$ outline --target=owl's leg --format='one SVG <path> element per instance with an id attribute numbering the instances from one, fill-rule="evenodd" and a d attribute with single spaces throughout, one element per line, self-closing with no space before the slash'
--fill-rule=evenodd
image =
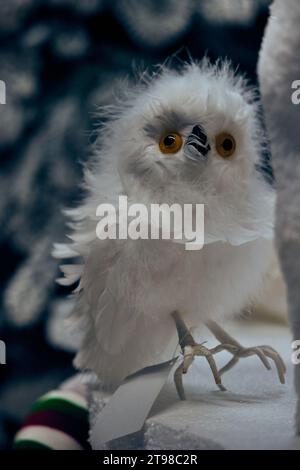
<path id="1" fill-rule="evenodd" d="M 276 350 L 270 346 L 264 345 L 254 347 L 246 348 L 233 338 L 222 328 L 215 322 L 210 320 L 205 323 L 209 329 L 221 344 L 219 346 L 231 353 L 233 356 L 231 360 L 218 372 L 222 375 L 233 367 L 239 360 L 239 359 L 255 355 L 261 360 L 266 369 L 270 370 L 271 366 L 268 358 L 272 359 L 275 364 L 280 382 L 283 384 L 285 383 L 285 376 L 286 368 L 282 358 Z"/>
<path id="2" fill-rule="evenodd" d="M 180 345 L 183 355 L 183 361 L 176 370 L 174 374 L 174 380 L 177 392 L 181 400 L 185 400 L 185 394 L 182 381 L 183 374 L 186 374 L 193 361 L 195 356 L 204 356 L 208 362 L 214 377 L 215 382 L 221 391 L 225 391 L 226 390 L 222 383 L 220 374 L 217 368 L 213 355 L 221 350 L 219 345 L 215 348 L 211 349 L 206 348 L 203 344 L 197 344 L 178 312 L 173 312 L 172 315 L 175 321 Z"/>

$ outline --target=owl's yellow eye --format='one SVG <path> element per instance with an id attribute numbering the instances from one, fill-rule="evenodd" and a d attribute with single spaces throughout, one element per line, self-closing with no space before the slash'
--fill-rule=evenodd
<path id="1" fill-rule="evenodd" d="M 161 137 L 161 138 L 159 142 L 159 147 L 162 153 L 167 154 L 173 154 L 179 151 L 182 146 L 182 139 L 181 135 L 176 132 L 170 132 L 165 134 Z"/>
<path id="2" fill-rule="evenodd" d="M 217 153 L 222 157 L 225 158 L 231 157 L 234 153 L 236 149 L 236 142 L 233 136 L 230 134 L 226 132 L 221 132 L 223 133 L 218 134 L 215 139 L 215 145 Z"/>

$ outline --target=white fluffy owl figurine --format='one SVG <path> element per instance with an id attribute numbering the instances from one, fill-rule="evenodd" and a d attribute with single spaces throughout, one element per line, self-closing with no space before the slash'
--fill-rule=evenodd
<path id="1" fill-rule="evenodd" d="M 75 314 L 80 321 L 84 338 L 74 363 L 80 368 L 95 371 L 104 386 L 116 388 L 126 376 L 143 368 L 169 359 L 170 347 L 178 337 L 184 358 L 175 373 L 175 383 L 180 397 L 184 399 L 182 379 L 196 355 L 205 356 L 211 367 L 217 385 L 222 389 L 221 375 L 243 357 L 256 354 L 266 367 L 270 368 L 269 358 L 275 361 L 280 381 L 284 382 L 285 367 L 278 353 L 269 346 L 244 348 L 215 322 L 242 310 L 258 294 L 269 260 L 271 248 L 268 238 L 273 216 L 274 194 L 258 170 L 262 141 L 258 120 L 255 94 L 240 76 L 235 75 L 228 64 L 211 65 L 206 59 L 199 64 L 187 64 L 178 72 L 165 67 L 135 86 L 123 88 L 123 97 L 105 111 L 105 123 L 99 133 L 93 160 L 85 173 L 85 185 L 88 194 L 82 205 L 67 212 L 72 220 L 71 244 L 55 246 L 55 256 L 67 259 L 81 257 L 82 264 L 66 264 L 60 267 L 66 277 L 59 281 L 66 286 L 78 282 Z M 105 202 L 117 204 L 119 195 L 126 195 L 131 202 L 181 204 L 187 203 L 205 204 L 205 244 L 201 250 L 186 250 L 185 245 L 169 240 L 98 239 L 96 233 L 97 218 L 96 211 L 99 204 Z M 189 330 L 204 323 L 221 343 L 212 350 L 196 343 Z M 219 372 L 213 356 L 224 348 L 232 354 L 232 359 Z M 212 232 L 215 242 L 206 243 Z"/>

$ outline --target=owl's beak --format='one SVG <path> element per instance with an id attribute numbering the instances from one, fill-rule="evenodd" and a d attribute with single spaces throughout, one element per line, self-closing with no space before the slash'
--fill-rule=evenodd
<path id="1" fill-rule="evenodd" d="M 203 129 L 200 125 L 195 125 L 193 128 L 191 133 L 186 140 L 184 147 L 184 153 L 186 157 L 192 160 L 197 162 L 202 161 L 206 161 L 207 155 L 211 148 L 206 134 Z"/>

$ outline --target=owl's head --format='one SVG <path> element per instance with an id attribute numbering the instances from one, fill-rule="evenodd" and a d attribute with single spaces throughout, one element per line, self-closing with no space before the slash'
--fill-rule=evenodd
<path id="1" fill-rule="evenodd" d="M 228 63 L 211 64 L 205 60 L 198 64 L 193 63 L 185 66 L 179 71 L 162 68 L 161 72 L 145 80 L 145 82 L 125 91 L 125 98 L 120 106 L 114 109 L 114 116 L 105 127 L 106 135 L 103 144 L 107 158 L 112 160 L 120 176 L 123 188 L 129 197 L 138 202 L 181 203 L 205 203 L 213 217 L 219 217 L 231 220 L 251 214 L 256 203 L 260 205 L 268 192 L 265 182 L 257 169 L 262 147 L 262 136 L 257 115 L 257 104 L 256 93 L 247 84 L 243 77 L 235 74 Z"/>

